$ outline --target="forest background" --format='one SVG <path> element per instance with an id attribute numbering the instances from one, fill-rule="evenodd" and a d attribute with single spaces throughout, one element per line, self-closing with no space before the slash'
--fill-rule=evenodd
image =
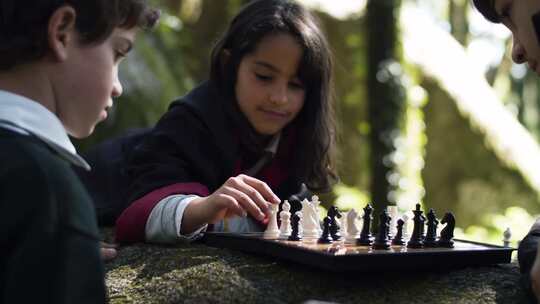
<path id="1" fill-rule="evenodd" d="M 468 0 L 301 0 L 319 16 L 334 53 L 340 155 L 338 169 L 341 180 L 330 195 L 323 195 L 324 207 L 334 204 L 344 210 L 361 209 L 370 201 L 379 210 L 388 205 L 397 205 L 401 213 L 413 209 L 416 203 L 421 203 L 424 209 L 434 208 L 440 218 L 447 211 L 452 211 L 457 218 L 458 236 L 502 245 L 503 231 L 511 227 L 513 245 L 525 235 L 540 209 L 540 100 L 538 76 L 528 72 L 526 66 L 513 64 L 510 57 L 510 33 L 502 26 L 488 23 L 471 6 Z M 231 19 L 248 0 L 152 0 L 163 12 L 161 23 L 154 31 L 140 36 L 135 49 L 121 68 L 120 75 L 125 94 L 116 102 L 109 119 L 97 127 L 95 136 L 75 143 L 83 151 L 104 140 L 120 135 L 129 129 L 152 126 L 166 110 L 172 100 L 183 95 L 208 77 L 210 50 Z"/>

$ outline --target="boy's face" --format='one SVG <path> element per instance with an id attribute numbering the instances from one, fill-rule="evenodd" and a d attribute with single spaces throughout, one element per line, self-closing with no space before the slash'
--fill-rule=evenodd
<path id="1" fill-rule="evenodd" d="M 497 12 L 501 18 L 502 23 L 513 33 L 513 40 L 512 59 L 517 63 L 523 63 L 527 62 L 530 68 L 540 75 L 540 52 L 539 41 L 531 17 L 540 11 L 540 0 L 495 0 L 494 5 Z"/>
<path id="2" fill-rule="evenodd" d="M 118 78 L 118 68 L 120 63 L 130 50 L 133 44 L 137 30 L 136 28 L 128 29 L 116 28 L 111 35 L 103 42 L 98 44 L 82 45 L 77 42 L 68 44 L 66 52 L 67 56 L 54 75 L 56 81 L 53 82 L 55 98 L 56 113 L 70 135 L 79 138 L 86 137 L 92 133 L 96 124 L 107 117 L 107 111 L 113 104 L 112 98 L 122 95 L 122 87 Z"/>

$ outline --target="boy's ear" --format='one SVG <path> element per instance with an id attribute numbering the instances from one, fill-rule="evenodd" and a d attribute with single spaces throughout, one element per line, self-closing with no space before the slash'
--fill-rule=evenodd
<path id="1" fill-rule="evenodd" d="M 51 54 L 57 61 L 64 61 L 67 57 L 68 45 L 76 40 L 76 13 L 72 6 L 64 5 L 57 9 L 52 15 L 49 20 L 48 27 L 48 43 Z"/>

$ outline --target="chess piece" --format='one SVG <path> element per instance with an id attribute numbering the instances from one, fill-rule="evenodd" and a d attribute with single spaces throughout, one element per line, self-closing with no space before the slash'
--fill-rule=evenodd
<path id="1" fill-rule="evenodd" d="M 324 218 L 323 223 L 323 231 L 321 236 L 318 240 L 318 243 L 325 244 L 331 243 L 333 242 L 333 238 L 331 237 L 330 232 L 331 218 L 327 216 L 327 217 Z"/>
<path id="2" fill-rule="evenodd" d="M 451 212 L 447 212 L 444 216 L 441 221 L 441 224 L 446 224 L 446 225 L 441 231 L 438 243 L 438 247 L 453 248 L 454 241 L 453 243 L 453 241 L 455 224 L 455 219 L 452 213 Z"/>
<path id="3" fill-rule="evenodd" d="M 424 240 L 424 246 L 429 247 L 436 247 L 437 245 L 437 227 L 439 222 L 438 221 L 436 217 L 435 213 L 433 209 L 430 209 L 427 215 L 427 234 Z"/>
<path id="4" fill-rule="evenodd" d="M 291 223 L 292 229 L 291 234 L 288 238 L 289 241 L 300 241 L 301 239 L 300 231 L 299 230 L 301 218 L 301 214 L 300 211 L 298 211 L 292 215 L 291 219 Z"/>
<path id="5" fill-rule="evenodd" d="M 338 241 L 341 240 L 340 226 L 339 225 L 338 219 L 342 217 L 342 216 L 337 207 L 332 205 L 328 211 L 327 217 L 328 216 L 329 216 L 331 220 L 330 225 L 330 232 L 332 237 L 334 241 Z"/>
<path id="6" fill-rule="evenodd" d="M 346 239 L 348 237 L 347 226 L 347 218 L 348 212 L 343 213 L 345 214 L 342 213 L 342 215 L 340 219 L 339 220 L 340 231 L 341 237 L 342 239 Z"/>
<path id="7" fill-rule="evenodd" d="M 346 218 L 347 222 L 346 227 L 347 225 L 347 233 L 346 242 L 349 243 L 355 243 L 359 235 L 359 229 L 358 231 L 356 220 L 358 216 L 358 214 L 355 209 L 351 209 L 347 214 Z"/>
<path id="8" fill-rule="evenodd" d="M 372 218 L 371 214 L 373 211 L 373 207 L 369 204 L 362 210 L 364 210 L 363 221 L 362 229 L 360 234 L 360 238 L 357 240 L 357 244 L 360 245 L 371 246 L 373 242 L 373 238 L 371 232 L 371 224 Z"/>
<path id="9" fill-rule="evenodd" d="M 319 230 L 318 219 L 314 218 L 317 216 L 313 208 L 313 205 L 305 198 L 302 202 L 302 239 L 315 239 L 319 238 Z"/>
<path id="10" fill-rule="evenodd" d="M 273 203 L 270 207 L 270 212 L 269 221 L 266 230 L 264 231 L 263 238 L 268 239 L 276 239 L 279 237 L 280 231 L 278 227 L 277 221 L 277 217 L 278 205 Z"/>
<path id="11" fill-rule="evenodd" d="M 510 247 L 510 243 L 512 235 L 511 231 L 509 227 L 507 227 L 503 234 L 503 246 L 506 247 Z"/>
<path id="12" fill-rule="evenodd" d="M 313 208 L 315 212 L 315 218 L 317 221 L 317 227 L 319 231 L 319 234 L 323 233 L 322 232 L 322 230 L 319 219 L 320 219 L 319 212 L 319 206 L 321 202 L 320 203 L 319 198 L 317 195 L 313 195 L 311 199 L 312 199 L 311 201 Z"/>
<path id="13" fill-rule="evenodd" d="M 280 233 L 279 238 L 284 239 L 288 238 L 289 235 L 290 237 L 291 231 L 291 222 L 290 220 L 291 216 L 290 211 L 290 207 L 291 207 L 287 200 L 285 200 L 282 205 L 282 210 L 280 214 L 280 223 L 281 221 L 280 229 Z"/>
<path id="14" fill-rule="evenodd" d="M 403 219 L 399 219 L 397 222 L 396 226 L 396 233 L 392 241 L 392 245 L 396 245 L 403 246 L 405 243 L 403 236 L 403 232 L 404 224 L 405 223 Z"/>
<path id="15" fill-rule="evenodd" d="M 397 221 L 399 217 L 398 216 L 398 207 L 396 206 L 387 206 L 387 208 L 388 214 L 391 219 L 390 224 L 389 234 L 389 238 L 391 238 L 396 234 L 397 230 Z"/>
<path id="16" fill-rule="evenodd" d="M 405 212 L 402 216 L 402 219 L 404 223 L 403 226 L 402 234 L 403 232 L 403 238 L 405 239 L 409 238 L 409 222 L 410 218 L 408 214 L 406 213 Z"/>
<path id="17" fill-rule="evenodd" d="M 423 211 L 421 210 L 420 209 L 420 204 L 416 204 L 416 208 L 417 209 L 413 210 L 414 215 L 413 220 L 414 224 L 413 228 L 413 232 L 409 241 L 407 244 L 408 249 L 409 248 L 422 248 L 424 244 L 423 243 L 423 232 L 424 220 L 422 215 Z"/>
<path id="18" fill-rule="evenodd" d="M 379 221 L 379 230 L 376 238 L 374 242 L 373 247 L 375 249 L 386 249 L 384 250 L 390 249 L 389 232 L 389 224 L 391 220 L 386 209 L 380 214 Z"/>

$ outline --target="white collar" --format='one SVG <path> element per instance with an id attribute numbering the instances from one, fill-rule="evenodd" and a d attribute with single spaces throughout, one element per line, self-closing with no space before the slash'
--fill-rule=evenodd
<path id="1" fill-rule="evenodd" d="M 268 144 L 264 149 L 265 152 L 269 152 L 273 157 L 277 152 L 281 137 L 281 132 L 280 132 L 276 134 L 272 137 L 272 138 Z"/>
<path id="2" fill-rule="evenodd" d="M 90 167 L 84 159 L 78 155 L 75 148 L 71 142 L 64 127 L 56 115 L 51 112 L 41 104 L 25 97 L 8 92 L 0 90 L 0 127 L 14 131 L 18 131 L 22 134 L 33 135 L 45 143 L 52 149 L 57 152 L 68 161 L 89 171 Z"/>

